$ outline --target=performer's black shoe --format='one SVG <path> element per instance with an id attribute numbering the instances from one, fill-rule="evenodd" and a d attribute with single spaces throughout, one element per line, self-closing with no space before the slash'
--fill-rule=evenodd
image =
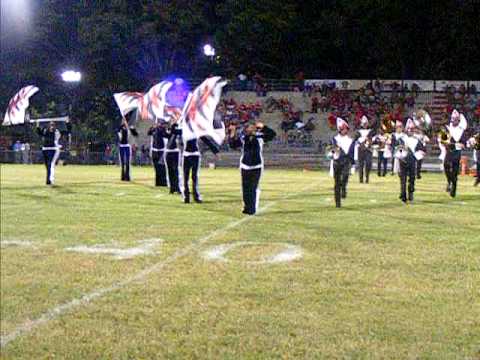
<path id="1" fill-rule="evenodd" d="M 410 192 L 408 196 L 408 200 L 411 202 L 413 202 L 414 198 L 414 193 L 412 192 Z"/>
<path id="2" fill-rule="evenodd" d="M 255 213 L 255 211 L 250 211 L 245 209 L 241 212 L 244 214 L 249 215 L 254 215 Z"/>
<path id="3" fill-rule="evenodd" d="M 341 198 L 345 199 L 347 196 L 347 194 L 346 189 L 342 189 L 341 196 Z"/>
<path id="4" fill-rule="evenodd" d="M 49 180 L 48 182 L 47 180 L 46 185 L 51 185 L 52 184 Z"/>
<path id="5" fill-rule="evenodd" d="M 406 204 L 407 203 L 407 199 L 406 194 L 402 194 L 400 197 L 401 201 Z"/>
<path id="6" fill-rule="evenodd" d="M 453 199 L 456 195 L 456 185 L 452 185 L 450 193 L 450 195 Z"/>
<path id="7" fill-rule="evenodd" d="M 417 179 L 422 179 L 422 176 L 419 174 L 417 177 Z"/>
<path id="8" fill-rule="evenodd" d="M 184 199 L 184 203 L 186 204 L 190 203 L 190 198 L 189 197 L 185 197 Z"/>
<path id="9" fill-rule="evenodd" d="M 195 203 L 203 203 L 203 201 L 202 200 L 198 198 L 194 198 Z"/>
<path id="10" fill-rule="evenodd" d="M 475 181 L 473 186 L 476 186 L 474 187 L 478 186 L 479 182 L 480 184 L 480 178 L 477 178 Z"/>

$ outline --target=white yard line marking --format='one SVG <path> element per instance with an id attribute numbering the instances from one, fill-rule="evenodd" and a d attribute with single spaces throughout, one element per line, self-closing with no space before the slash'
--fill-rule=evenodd
<path id="1" fill-rule="evenodd" d="M 7 247 L 24 247 L 35 248 L 35 247 L 32 243 L 28 241 L 10 240 L 5 240 L 7 241 L 2 241 L 1 240 L 0 245 L 2 248 Z"/>
<path id="2" fill-rule="evenodd" d="M 238 247 L 246 246 L 279 245 L 285 248 L 272 255 L 263 257 L 259 260 L 255 261 L 250 260 L 240 261 L 234 261 L 235 262 L 239 262 L 247 264 L 268 264 L 284 262 L 290 262 L 300 258 L 304 255 L 302 249 L 298 246 L 286 243 L 280 243 L 276 242 L 272 243 L 239 242 L 234 243 L 222 244 L 211 248 L 203 252 L 202 255 L 206 260 L 228 262 L 232 261 L 224 256 L 230 251 Z"/>
<path id="3" fill-rule="evenodd" d="M 196 250 L 207 242 L 219 235 L 248 221 L 255 218 L 255 216 L 246 216 L 238 220 L 234 221 L 219 229 L 215 230 L 209 234 L 194 241 L 186 247 L 178 250 L 166 259 L 155 264 L 122 281 L 115 283 L 108 287 L 95 290 L 80 297 L 63 304 L 57 306 L 49 310 L 33 320 L 28 320 L 14 330 L 10 333 L 0 338 L 0 347 L 3 348 L 11 342 L 22 336 L 26 335 L 38 327 L 51 321 L 75 308 L 85 305 L 112 292 L 119 290 L 135 282 L 144 280 L 148 276 L 161 270 L 178 259 L 187 255 Z M 317 184 L 313 184 L 298 192 L 285 196 L 281 200 L 285 200 L 313 188 Z M 266 205 L 258 211 L 259 214 L 264 212 L 273 206 L 277 204 L 280 200 L 277 200 Z"/>
<path id="4" fill-rule="evenodd" d="M 118 192 L 120 193 L 115 193 L 114 196 L 121 197 L 119 196 L 124 196 L 127 194 L 124 192 Z"/>
<path id="5" fill-rule="evenodd" d="M 163 194 L 157 194 L 153 197 L 156 198 L 157 198 L 157 199 L 162 197 L 165 195 Z"/>
<path id="6" fill-rule="evenodd" d="M 137 256 L 146 255 L 153 253 L 156 246 L 160 245 L 164 241 L 161 239 L 149 239 L 141 241 L 139 246 L 130 248 L 107 247 L 104 244 L 91 246 L 78 246 L 65 248 L 66 251 L 78 252 L 82 253 L 91 254 L 104 254 L 113 256 L 114 259 L 121 260 L 126 259 L 130 259 Z"/>

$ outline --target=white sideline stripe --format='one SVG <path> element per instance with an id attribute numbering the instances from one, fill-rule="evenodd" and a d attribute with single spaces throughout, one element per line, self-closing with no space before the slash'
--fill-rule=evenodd
<path id="1" fill-rule="evenodd" d="M 169 264 L 182 257 L 199 247 L 218 235 L 246 222 L 256 217 L 254 216 L 247 216 L 230 223 L 224 227 L 216 230 L 192 243 L 186 247 L 178 250 L 173 254 L 164 260 L 159 262 L 127 279 L 116 283 L 108 287 L 99 289 L 86 294 L 79 298 L 74 299 L 66 303 L 57 306 L 49 310 L 35 319 L 26 321 L 10 333 L 0 338 L 0 349 L 4 347 L 21 336 L 28 334 L 36 328 L 53 320 L 67 312 L 77 307 L 88 304 L 92 301 L 105 295 L 120 289 L 136 281 L 142 280 L 152 273 L 159 271 Z M 285 196 L 281 200 L 284 200 L 313 188 L 317 184 L 312 184 L 298 192 Z M 279 200 L 269 203 L 259 210 L 258 213 L 262 213 L 279 202 Z"/>

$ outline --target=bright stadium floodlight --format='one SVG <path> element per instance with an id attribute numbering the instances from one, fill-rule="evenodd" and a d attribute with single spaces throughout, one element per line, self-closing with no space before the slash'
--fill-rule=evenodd
<path id="1" fill-rule="evenodd" d="M 82 75 L 81 73 L 76 71 L 68 70 L 69 71 L 65 71 L 61 74 L 63 81 L 68 82 L 79 82 L 81 79 Z"/>
<path id="2" fill-rule="evenodd" d="M 204 55 L 214 58 L 212 57 L 215 56 L 215 48 L 211 47 L 213 46 L 209 44 L 207 44 L 203 46 Z"/>

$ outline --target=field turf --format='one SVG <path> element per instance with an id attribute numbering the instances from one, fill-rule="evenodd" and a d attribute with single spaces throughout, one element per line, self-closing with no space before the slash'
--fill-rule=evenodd
<path id="1" fill-rule="evenodd" d="M 1 358 L 144 359 L 162 358 L 185 359 L 353 358 L 384 359 L 480 359 L 480 188 L 473 188 L 473 178 L 461 177 L 456 199 L 444 192 L 445 180 L 442 174 L 426 174 L 417 184 L 415 203 L 404 205 L 398 198 L 399 182 L 397 176 L 378 177 L 372 174 L 371 185 L 359 184 L 356 176 L 351 177 L 348 196 L 342 209 L 334 208 L 332 180 L 325 172 L 267 169 L 262 179 L 261 212 L 252 218 L 241 214 L 240 176 L 238 169 L 201 169 L 200 180 L 204 204 L 183 204 L 178 195 L 169 195 L 166 189 L 153 187 L 153 168 L 133 168 L 133 182 L 121 183 L 119 167 L 77 166 L 57 167 L 56 187 L 44 186 L 45 169 L 41 166 L 1 165 Z M 80 245 L 94 251 L 137 248 L 148 252 L 120 260 L 112 255 L 67 251 Z M 269 259 L 289 248 L 285 244 L 297 246 L 303 257 L 289 261 L 269 263 Z M 224 244 L 234 244 L 221 260 L 204 257 L 213 247 Z"/>

